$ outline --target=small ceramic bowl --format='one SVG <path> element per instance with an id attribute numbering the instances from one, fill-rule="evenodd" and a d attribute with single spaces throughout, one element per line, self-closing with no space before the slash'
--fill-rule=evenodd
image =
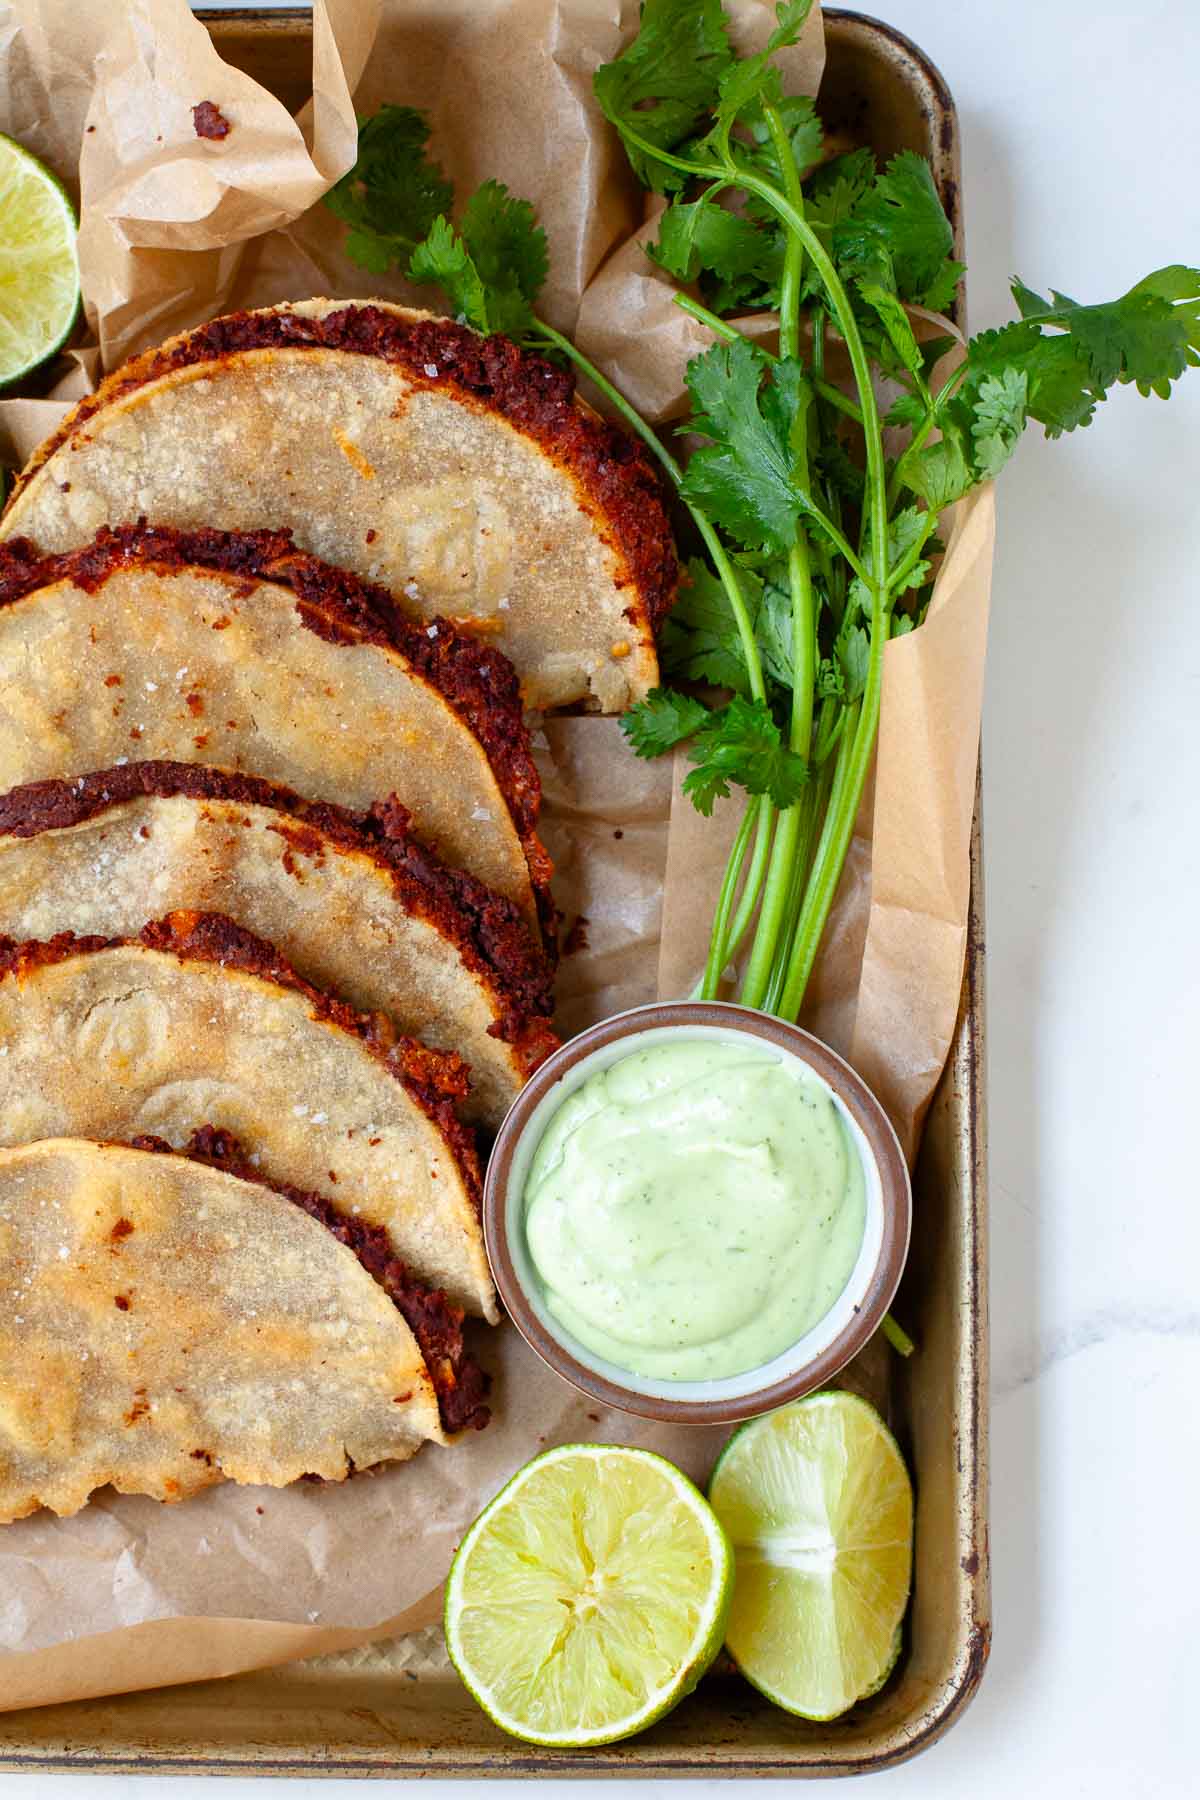
<path id="1" fill-rule="evenodd" d="M 495 1142 L 486 1177 L 483 1208 L 486 1247 L 499 1295 L 522 1336 L 549 1366 L 593 1400 L 646 1417 L 677 1423 L 718 1424 L 756 1416 L 810 1392 L 829 1381 L 861 1348 L 878 1327 L 894 1296 L 907 1254 L 911 1221 L 911 1190 L 907 1168 L 892 1127 L 878 1101 L 849 1066 L 811 1034 L 771 1016 L 733 1004 L 685 1001 L 649 1005 L 608 1018 L 567 1043 L 535 1073 L 507 1114 Z M 524 1237 L 524 1189 L 536 1145 L 558 1106 L 593 1073 L 662 1037 L 753 1037 L 782 1054 L 797 1058 L 827 1084 L 863 1161 L 867 1200 L 863 1243 L 847 1285 L 828 1313 L 800 1340 L 765 1365 L 732 1377 L 691 1382 L 639 1377 L 606 1361 L 574 1340 L 545 1304 Z"/>

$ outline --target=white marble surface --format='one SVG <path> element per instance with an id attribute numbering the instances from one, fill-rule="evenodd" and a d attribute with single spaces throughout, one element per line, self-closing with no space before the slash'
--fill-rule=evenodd
<path id="1" fill-rule="evenodd" d="M 1200 1214 L 1195 1145 L 1200 748 L 1200 372 L 1168 407 L 1121 394 L 1088 432 L 1050 446 L 1030 438 L 1004 479 L 986 734 L 991 1067 L 994 1653 L 977 1702 L 949 1736 L 913 1765 L 873 1778 L 880 1794 L 935 1800 L 1119 1800 L 1196 1795 L 1194 1704 L 1200 1680 L 1200 1599 L 1196 1539 L 1200 1482 Z M 875 0 L 875 9 L 919 41 L 941 65 L 962 112 L 973 324 L 1006 317 L 1006 276 L 1106 299 L 1158 264 L 1200 258 L 1200 8 L 1194 0 Z M 126 1778 L 0 1777 L 6 1798 L 127 1795 Z M 188 1789 L 183 1779 L 140 1783 L 147 1800 Z M 292 1784 L 329 1800 L 352 1784 Z M 221 1800 L 239 1800 L 251 1783 L 223 1783 Z"/>

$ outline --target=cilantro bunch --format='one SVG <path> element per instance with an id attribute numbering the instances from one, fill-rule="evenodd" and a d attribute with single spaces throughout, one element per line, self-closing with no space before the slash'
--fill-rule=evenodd
<path id="1" fill-rule="evenodd" d="M 649 256 L 678 284 L 675 302 L 710 328 L 715 342 L 686 371 L 693 412 L 681 429 L 702 441 L 685 466 L 581 353 L 534 312 L 547 267 L 545 239 L 529 206 L 489 180 L 453 221 L 453 193 L 427 155 L 428 126 L 413 110 L 388 106 L 361 127 L 358 163 L 327 198 L 349 227 L 348 253 L 377 273 L 397 265 L 415 282 L 436 284 L 465 323 L 572 361 L 656 456 L 695 529 L 686 587 L 662 634 L 662 670 L 676 685 L 656 689 L 622 720 L 635 752 L 654 757 L 686 742 L 693 767 L 684 786 L 702 814 L 738 787 L 749 797 L 719 893 L 701 994 L 712 998 L 746 938 L 751 940 L 740 1000 L 793 1019 L 799 1012 L 847 852 L 877 738 L 885 643 L 921 623 L 931 595 L 941 511 L 1002 469 L 1030 419 L 1052 437 L 1091 423 L 1097 404 L 1119 383 L 1165 397 L 1186 367 L 1200 365 L 1200 270 L 1171 265 L 1104 306 L 1012 285 L 1020 319 L 974 338 L 948 378 L 935 377 L 954 339 L 918 337 L 910 308 L 951 311 L 963 270 L 927 163 L 904 151 L 881 169 L 868 149 L 828 158 L 812 101 L 784 94 L 775 53 L 797 41 L 813 0 L 779 0 L 776 29 L 761 54 L 737 56 L 719 0 L 646 0 L 635 40 L 594 76 L 595 94 L 641 181 L 667 200 Z M 729 317 L 766 309 L 779 315 L 778 349 L 772 353 L 738 332 Z M 834 344 L 850 363 L 851 393 L 829 379 Z"/>

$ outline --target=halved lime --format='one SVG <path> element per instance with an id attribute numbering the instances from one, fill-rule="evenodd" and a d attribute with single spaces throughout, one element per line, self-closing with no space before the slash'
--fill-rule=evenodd
<path id="1" fill-rule="evenodd" d="M 822 1721 L 835 1717 L 882 1686 L 899 1656 L 901 1624 L 911 1585 L 913 1510 L 912 1485 L 896 1442 L 873 1407 L 849 1393 L 827 1392 L 811 1396 L 746 1424 L 731 1439 L 712 1472 L 709 1500 L 735 1546 L 736 1577 L 726 1645 L 744 1674 L 765 1696 L 791 1712 Z"/>
<path id="2" fill-rule="evenodd" d="M 702 1494 L 673 1465 L 650 1451 L 581 1443 L 548 1450 L 521 1469 L 471 1526 L 454 1559 L 445 1594 L 445 1630 L 448 1652 L 469 1691 L 503 1730 L 528 1742 L 563 1747 L 596 1746 L 630 1736 L 663 1715 L 694 1687 L 720 1648 L 726 1623 L 732 1567 L 730 1545 Z"/>
<path id="3" fill-rule="evenodd" d="M 68 195 L 53 174 L 18 143 L 0 134 L 0 387 L 32 371 L 62 346 L 72 331 L 79 308 L 80 288 L 76 244 L 76 222 Z"/>

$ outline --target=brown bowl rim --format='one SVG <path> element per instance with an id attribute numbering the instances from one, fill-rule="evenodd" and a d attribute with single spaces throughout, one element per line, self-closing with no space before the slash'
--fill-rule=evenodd
<path id="1" fill-rule="evenodd" d="M 486 1251 L 500 1299 L 521 1336 L 546 1365 L 589 1398 L 628 1413 L 666 1423 L 708 1425 L 736 1422 L 771 1410 L 814 1391 L 837 1375 L 875 1332 L 893 1300 L 906 1260 L 911 1229 L 912 1199 L 909 1172 L 893 1128 L 880 1102 L 848 1063 L 813 1034 L 786 1021 L 731 1002 L 683 1001 L 652 1003 L 611 1016 L 570 1039 L 535 1072 L 505 1115 L 491 1152 L 484 1184 L 483 1225 Z M 851 1321 L 817 1357 L 782 1379 L 739 1395 L 707 1400 L 671 1400 L 616 1383 L 586 1366 L 543 1324 L 528 1301 L 511 1256 L 505 1220 L 508 1183 L 517 1142 L 548 1091 L 585 1057 L 617 1040 L 666 1027 L 740 1029 L 800 1058 L 832 1087 L 863 1132 L 879 1170 L 884 1221 L 879 1258 L 866 1291 Z"/>

